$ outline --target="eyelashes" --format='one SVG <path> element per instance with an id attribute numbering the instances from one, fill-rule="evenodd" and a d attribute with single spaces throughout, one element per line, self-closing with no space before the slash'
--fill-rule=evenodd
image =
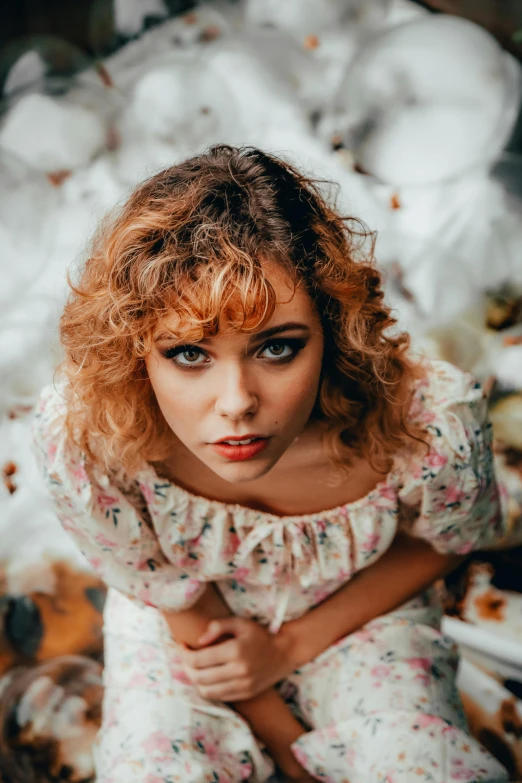
<path id="1" fill-rule="evenodd" d="M 258 356 L 271 364 L 285 364 L 291 362 L 306 345 L 306 341 L 301 338 L 286 338 L 284 339 L 273 339 L 269 340 L 259 349 Z M 195 344 L 185 344 L 168 348 L 160 353 L 164 358 L 171 361 L 177 366 L 184 369 L 198 369 L 203 367 L 208 364 L 210 360 L 204 350 Z M 268 351 L 276 349 L 272 355 L 263 357 L 262 354 Z M 281 347 L 284 353 L 276 353 Z M 286 353 L 283 350 L 288 349 Z"/>
<path id="2" fill-rule="evenodd" d="M 186 344 L 188 345 L 182 345 L 170 348 L 161 353 L 166 359 L 175 361 L 174 362 L 183 366 L 190 365 L 196 366 L 196 362 L 184 362 L 176 361 L 180 356 L 191 354 L 198 356 L 204 356 L 204 353 L 197 346 Z"/>

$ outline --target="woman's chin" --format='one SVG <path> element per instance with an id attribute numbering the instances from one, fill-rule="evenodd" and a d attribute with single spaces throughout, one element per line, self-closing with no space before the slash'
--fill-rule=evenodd
<path id="1" fill-rule="evenodd" d="M 221 478 L 233 484 L 237 484 L 251 482 L 256 480 L 267 474 L 274 466 L 278 460 L 266 457 L 262 458 L 240 461 L 225 460 L 213 461 L 212 464 L 207 463 L 208 467 Z"/>

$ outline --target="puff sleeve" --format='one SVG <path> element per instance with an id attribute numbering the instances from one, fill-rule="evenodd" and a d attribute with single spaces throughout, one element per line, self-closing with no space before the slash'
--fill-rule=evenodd
<path id="1" fill-rule="evenodd" d="M 204 591 L 205 585 L 169 561 L 162 549 L 155 533 L 147 519 L 146 506 L 140 511 L 130 497 L 112 483 L 100 469 L 88 463 L 80 450 L 65 437 L 64 416 L 66 405 L 61 389 L 48 386 L 42 392 L 32 423 L 33 450 L 58 517 L 66 531 L 71 535 L 90 564 L 108 586 L 113 587 L 142 604 L 150 605 L 162 610 L 179 611 L 193 605 Z"/>
<path id="2" fill-rule="evenodd" d="M 466 554 L 474 550 L 486 548 L 498 542 L 506 534 L 507 520 L 503 508 L 501 492 L 495 476 L 492 448 L 492 428 L 488 418 L 486 397 L 479 383 L 466 374 L 444 362 L 433 362 L 428 377 L 416 390 L 413 406 L 413 418 L 426 431 L 429 444 L 429 453 L 422 449 L 405 462 L 399 493 L 401 528 L 413 536 L 425 539 L 440 553 Z"/>

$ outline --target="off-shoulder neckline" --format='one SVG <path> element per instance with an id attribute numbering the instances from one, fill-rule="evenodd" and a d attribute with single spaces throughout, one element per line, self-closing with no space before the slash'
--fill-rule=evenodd
<path id="1" fill-rule="evenodd" d="M 137 475 L 138 481 L 148 483 L 148 481 L 167 489 L 170 496 L 185 506 L 189 504 L 204 507 L 209 511 L 225 511 L 236 517 L 245 518 L 263 518 L 282 523 L 305 523 L 345 516 L 361 508 L 372 504 L 386 495 L 386 491 L 394 488 L 396 473 L 394 466 L 368 493 L 356 499 L 332 508 L 305 514 L 283 515 L 257 509 L 241 504 L 224 502 L 193 493 L 169 479 L 159 476 L 152 463 L 146 462 Z M 167 499 L 156 494 L 159 502 L 163 502 Z"/>
<path id="2" fill-rule="evenodd" d="M 237 520 L 249 520 L 262 518 L 277 523 L 308 523 L 323 520 L 336 520 L 373 505 L 382 506 L 383 498 L 395 505 L 397 501 L 397 485 L 401 455 L 397 454 L 393 459 L 390 471 L 369 492 L 357 499 L 325 510 L 306 514 L 280 515 L 235 503 L 228 503 L 196 494 L 178 485 L 170 479 L 159 476 L 151 462 L 146 462 L 137 475 L 138 481 L 150 482 L 168 490 L 168 498 L 156 494 L 159 504 L 173 501 L 185 507 L 189 505 L 198 506 L 208 512 L 228 512 Z M 414 396 L 429 384 L 429 378 L 423 377 L 414 381 Z"/>

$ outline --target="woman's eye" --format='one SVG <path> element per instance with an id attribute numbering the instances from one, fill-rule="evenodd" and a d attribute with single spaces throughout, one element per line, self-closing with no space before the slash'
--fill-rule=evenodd
<path id="1" fill-rule="evenodd" d="M 206 359 L 205 355 L 201 350 L 194 346 L 179 346 L 175 348 L 169 349 L 164 354 L 165 358 L 172 360 L 176 364 L 180 366 L 199 366 L 205 363 Z"/>
<path id="2" fill-rule="evenodd" d="M 179 367 L 188 368 L 202 367 L 207 364 L 210 360 L 206 353 L 196 345 L 185 344 L 169 348 L 162 352 L 165 359 L 169 360 Z M 257 355 L 274 363 L 278 362 L 283 363 L 287 361 L 291 361 L 305 345 L 304 341 L 300 339 L 288 339 L 286 340 L 273 340 L 267 343 L 262 347 Z"/>
<path id="3" fill-rule="evenodd" d="M 178 362 L 182 357 L 183 363 L 190 364 L 197 364 L 199 359 L 204 358 L 202 353 L 193 349 L 189 349 L 185 351 L 178 355 Z"/>
<path id="4" fill-rule="evenodd" d="M 265 351 L 269 352 L 273 356 L 278 358 L 285 357 L 291 351 L 290 347 L 286 344 L 282 343 L 273 343 L 266 347 Z"/>
<path id="5" fill-rule="evenodd" d="M 273 341 L 267 344 L 266 344 L 261 353 L 265 355 L 265 358 L 282 360 L 291 359 L 303 346 L 302 341 Z"/>

